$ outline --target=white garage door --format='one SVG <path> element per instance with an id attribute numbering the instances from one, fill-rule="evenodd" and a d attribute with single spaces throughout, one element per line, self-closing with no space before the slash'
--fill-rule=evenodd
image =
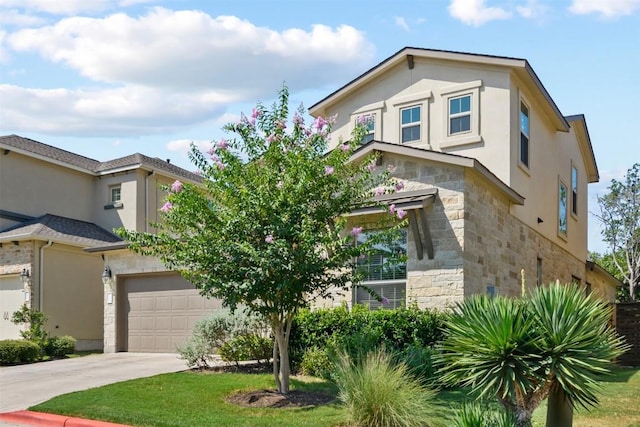
<path id="1" fill-rule="evenodd" d="M 8 277 L 0 277 L 0 340 L 7 339 L 21 339 L 20 333 L 21 327 L 12 323 L 11 319 L 14 312 L 19 310 L 24 303 L 24 299 L 23 286 L 18 275 Z"/>
<path id="2" fill-rule="evenodd" d="M 125 278 L 124 286 L 126 299 L 125 304 L 126 309 L 120 318 L 126 332 L 122 338 L 126 343 L 126 348 L 120 349 L 132 352 L 176 352 L 177 346 L 182 345 L 189 336 L 195 323 L 202 318 L 221 308 L 221 303 L 217 300 L 212 300 L 201 297 L 195 287 L 177 274 L 133 277 Z"/>

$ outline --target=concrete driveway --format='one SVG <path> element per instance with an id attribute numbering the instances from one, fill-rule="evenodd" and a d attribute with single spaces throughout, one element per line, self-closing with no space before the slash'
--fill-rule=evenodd
<path id="1" fill-rule="evenodd" d="M 59 395 L 101 386 L 126 380 L 151 376 L 163 373 L 183 371 L 187 369 L 185 361 L 178 358 L 178 354 L 142 353 L 112 353 L 110 354 L 97 354 L 76 358 L 51 361 L 18 366 L 0 367 L 0 413 L 25 409 Z"/>

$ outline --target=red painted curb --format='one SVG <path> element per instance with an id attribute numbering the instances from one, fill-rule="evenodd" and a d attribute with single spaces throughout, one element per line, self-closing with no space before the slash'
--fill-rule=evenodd
<path id="1" fill-rule="evenodd" d="M 76 418 L 53 414 L 30 411 L 13 411 L 15 412 L 0 413 L 0 421 L 10 422 L 35 427 L 123 427 L 132 427 L 125 425 L 112 423 L 108 422 Z"/>

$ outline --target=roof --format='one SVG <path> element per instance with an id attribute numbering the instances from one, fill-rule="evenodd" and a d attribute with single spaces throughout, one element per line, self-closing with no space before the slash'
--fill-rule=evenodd
<path id="1" fill-rule="evenodd" d="M 550 118 L 557 130 L 568 132 L 569 126 L 566 120 L 526 59 L 517 58 L 431 49 L 411 47 L 405 47 L 338 89 L 310 107 L 309 111 L 312 116 L 322 115 L 326 107 L 334 103 L 354 90 L 372 81 L 392 67 L 407 60 L 413 63 L 414 58 L 418 58 L 497 66 L 509 68 L 528 85 L 533 89 L 533 93 L 544 101 Z"/>
<path id="2" fill-rule="evenodd" d="M 613 283 L 617 287 L 621 287 L 625 284 L 618 279 L 601 266 L 595 262 L 590 260 L 586 260 L 586 268 L 590 271 L 600 275 L 606 279 L 609 283 Z"/>
<path id="3" fill-rule="evenodd" d="M 63 243 L 75 246 L 87 247 L 91 247 L 122 242 L 120 238 L 114 234 L 92 223 L 50 214 L 47 214 L 11 227 L 0 232 L 0 242 L 28 240 L 50 240 L 59 243 Z"/>
<path id="4" fill-rule="evenodd" d="M 525 198 L 501 180 L 480 162 L 474 158 L 448 153 L 439 152 L 431 150 L 403 145 L 377 141 L 374 140 L 358 148 L 352 155 L 351 160 L 357 160 L 373 152 L 384 152 L 412 157 L 418 159 L 426 160 L 468 168 L 474 170 L 494 185 L 514 203 L 520 205 L 524 205 Z"/>
<path id="5" fill-rule="evenodd" d="M 599 181 L 599 173 L 589 134 L 586 123 L 585 116 L 581 114 L 564 117 L 575 131 L 579 144 L 579 148 L 584 160 L 584 163 L 587 169 L 588 181 L 591 183 Z"/>
<path id="6" fill-rule="evenodd" d="M 438 191 L 437 188 L 430 188 L 426 189 L 409 191 L 401 191 L 372 197 L 372 200 L 375 204 L 371 206 L 355 209 L 348 216 L 376 213 L 380 213 L 386 211 L 377 204 L 389 205 L 394 204 L 396 209 L 402 209 L 407 210 L 423 208 L 433 202 Z"/>
<path id="7" fill-rule="evenodd" d="M 6 150 L 13 151 L 48 162 L 53 163 L 86 173 L 98 176 L 125 170 L 141 168 L 147 170 L 158 170 L 168 175 L 185 179 L 195 182 L 201 182 L 202 178 L 195 174 L 161 159 L 149 157 L 139 153 L 103 162 L 92 159 L 27 138 L 16 135 L 0 136 L 0 148 Z"/>

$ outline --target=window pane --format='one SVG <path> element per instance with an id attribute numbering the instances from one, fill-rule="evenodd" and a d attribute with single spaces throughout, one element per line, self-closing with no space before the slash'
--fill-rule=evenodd
<path id="1" fill-rule="evenodd" d="M 357 269 L 364 274 L 364 281 L 379 280 L 406 279 L 406 262 L 398 260 L 398 258 L 406 256 L 407 250 L 407 229 L 402 229 L 396 239 L 390 242 L 380 242 L 375 245 L 373 253 L 363 259 L 357 259 Z M 362 244 L 377 232 L 360 233 L 355 244 Z"/>
<path id="2" fill-rule="evenodd" d="M 452 134 L 464 132 L 468 132 L 470 129 L 470 116 L 466 115 L 467 116 L 463 116 L 450 119 L 450 133 Z"/>
<path id="3" fill-rule="evenodd" d="M 520 160 L 524 165 L 528 167 L 529 165 L 529 142 L 528 137 L 521 133 L 520 150 Z"/>
<path id="4" fill-rule="evenodd" d="M 405 109 L 403 110 L 402 111 L 402 124 L 404 124 L 411 123 L 411 110 L 409 109 Z"/>
<path id="5" fill-rule="evenodd" d="M 529 134 L 529 111 L 527 107 L 523 104 L 521 104 L 520 121 L 520 130 L 528 136 Z"/>
<path id="6" fill-rule="evenodd" d="M 121 199 L 121 188 L 119 187 L 115 187 L 111 189 L 111 202 L 119 202 Z"/>
<path id="7" fill-rule="evenodd" d="M 393 283 L 381 285 L 375 284 L 367 285 L 370 289 L 376 293 L 382 298 L 387 298 L 389 302 L 383 305 L 364 288 L 358 287 L 356 293 L 356 303 L 366 305 L 372 310 L 383 308 L 388 309 L 395 309 L 405 306 L 406 296 L 406 282 L 396 282 L 398 283 Z"/>
<path id="8" fill-rule="evenodd" d="M 418 125 L 414 126 L 406 127 L 402 128 L 402 141 L 403 143 L 408 142 L 415 141 L 420 139 L 420 127 L 421 126 Z"/>
<path id="9" fill-rule="evenodd" d="M 470 110 L 470 101 L 471 97 L 470 96 L 466 96 L 459 99 L 461 104 L 460 108 L 461 112 L 469 112 Z"/>
<path id="10" fill-rule="evenodd" d="M 450 104 L 449 115 L 461 113 L 460 112 L 460 98 L 450 99 Z"/>
<path id="11" fill-rule="evenodd" d="M 401 110 L 402 117 L 401 117 L 403 125 L 421 121 L 420 120 L 421 113 L 419 105 L 415 107 L 408 108 Z"/>
<path id="12" fill-rule="evenodd" d="M 567 188 L 563 183 L 559 183 L 559 220 L 558 225 L 559 231 L 563 234 L 567 235 Z"/>

